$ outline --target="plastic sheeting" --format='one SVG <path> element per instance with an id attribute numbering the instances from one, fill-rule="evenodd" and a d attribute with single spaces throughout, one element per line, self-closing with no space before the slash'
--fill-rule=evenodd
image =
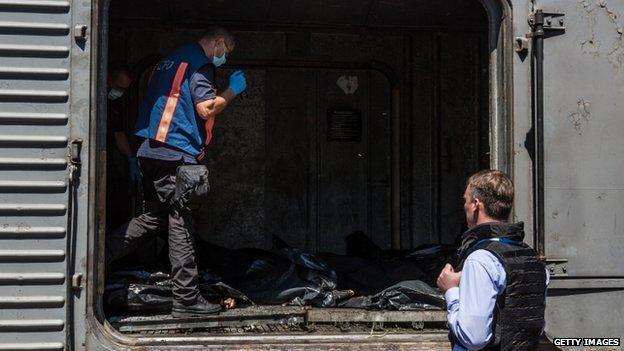
<path id="1" fill-rule="evenodd" d="M 255 249 L 227 249 L 202 242 L 198 243 L 198 265 L 200 269 L 200 291 L 207 299 L 216 302 L 225 297 L 235 298 L 238 304 L 279 305 L 304 305 L 318 307 L 345 307 L 386 310 L 416 310 L 444 308 L 444 300 L 438 289 L 429 285 L 447 260 L 450 249 L 437 245 L 405 252 L 380 251 L 366 236 L 357 234 L 352 240 L 357 241 L 358 245 L 348 245 L 349 255 L 321 254 L 311 254 L 294 248 L 284 247 L 271 251 Z M 137 270 L 116 271 L 108 277 L 105 293 L 107 308 L 117 314 L 124 314 L 136 311 L 168 311 L 172 304 L 171 281 L 168 274 L 156 271 Z"/>
<path id="2" fill-rule="evenodd" d="M 433 310 L 445 307 L 445 301 L 440 292 L 421 281 L 417 280 L 404 281 L 387 288 L 376 294 L 371 296 L 361 296 L 352 298 L 338 305 L 341 307 L 386 310 Z"/>
<path id="3" fill-rule="evenodd" d="M 225 297 L 234 297 L 239 304 L 256 304 L 277 305 L 284 304 L 307 305 L 319 307 L 335 307 L 340 301 L 354 295 L 352 291 L 336 291 L 336 272 L 316 256 L 291 248 L 285 248 L 273 251 L 255 250 L 230 250 L 218 247 L 212 247 L 212 254 L 210 258 L 198 254 L 205 259 L 199 261 L 201 266 L 209 265 L 210 269 L 200 270 L 200 290 L 203 296 L 213 301 Z M 106 289 L 106 300 L 108 307 L 116 311 L 165 310 L 170 308 L 172 299 L 171 284 L 168 274 L 157 272 L 138 271 L 119 271 L 110 275 Z"/>

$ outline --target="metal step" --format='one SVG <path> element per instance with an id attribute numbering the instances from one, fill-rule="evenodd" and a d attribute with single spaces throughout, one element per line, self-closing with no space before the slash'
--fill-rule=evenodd
<path id="1" fill-rule="evenodd" d="M 217 315 L 191 318 L 174 318 L 170 315 L 135 316 L 127 317 L 111 317 L 109 320 L 110 324 L 121 332 L 132 333 L 140 333 L 152 331 L 176 331 L 205 330 L 217 328 L 224 330 L 231 328 L 243 330 L 258 330 L 267 329 L 286 330 L 290 327 L 299 327 L 309 325 L 352 323 L 383 325 L 383 323 L 409 323 L 417 329 L 423 329 L 424 323 L 439 322 L 446 322 L 446 311 L 441 310 L 411 311 L 371 311 L 360 309 L 299 307 L 295 306 L 250 306 L 252 307 L 237 308 L 223 312 Z"/>
<path id="2" fill-rule="evenodd" d="M 185 318 L 175 318 L 169 315 L 138 316 L 118 318 L 113 317 L 108 321 L 121 332 L 136 332 L 154 330 L 200 329 L 227 327 L 242 327 L 258 325 L 285 324 L 297 325 L 305 322 L 306 312 L 306 308 L 293 306 L 250 306 L 252 307 L 238 308 L 225 311 L 218 314 L 201 317 Z"/>

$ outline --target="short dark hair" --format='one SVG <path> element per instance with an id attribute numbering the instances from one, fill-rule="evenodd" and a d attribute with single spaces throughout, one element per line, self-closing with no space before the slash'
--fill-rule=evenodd
<path id="1" fill-rule="evenodd" d="M 483 203 L 486 214 L 496 220 L 507 220 L 510 215 L 513 203 L 514 193 L 513 183 L 509 176 L 502 172 L 497 170 L 483 170 L 476 173 L 469 178 L 466 184 L 466 189 L 468 189 L 472 200 L 477 198 Z"/>
<path id="2" fill-rule="evenodd" d="M 234 37 L 231 32 L 222 27 L 216 26 L 211 26 L 206 29 L 202 36 L 203 39 L 209 39 L 224 38 L 227 46 L 231 48 L 235 47 L 235 41 Z"/>
<path id="3" fill-rule="evenodd" d="M 113 61 L 109 63 L 107 71 L 108 71 L 108 76 L 112 78 L 116 77 L 120 74 L 124 73 L 128 74 L 129 77 L 130 75 L 130 70 L 127 64 L 117 61 Z"/>

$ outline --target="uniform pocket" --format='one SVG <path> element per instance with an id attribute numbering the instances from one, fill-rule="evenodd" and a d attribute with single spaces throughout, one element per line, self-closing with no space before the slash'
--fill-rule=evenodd
<path id="1" fill-rule="evenodd" d="M 172 203 L 177 208 L 182 210 L 191 211 L 199 209 L 205 201 L 209 190 L 209 172 L 206 166 L 202 165 L 182 165 L 177 168 L 176 177 L 175 192 Z"/>

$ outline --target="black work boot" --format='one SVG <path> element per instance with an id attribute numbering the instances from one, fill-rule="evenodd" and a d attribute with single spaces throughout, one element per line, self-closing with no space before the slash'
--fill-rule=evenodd
<path id="1" fill-rule="evenodd" d="M 199 317 L 211 314 L 219 313 L 222 309 L 220 305 L 211 303 L 205 300 L 202 296 L 198 296 L 196 300 L 193 302 L 188 303 L 183 301 L 174 300 L 171 314 L 174 318 L 193 317 Z"/>

